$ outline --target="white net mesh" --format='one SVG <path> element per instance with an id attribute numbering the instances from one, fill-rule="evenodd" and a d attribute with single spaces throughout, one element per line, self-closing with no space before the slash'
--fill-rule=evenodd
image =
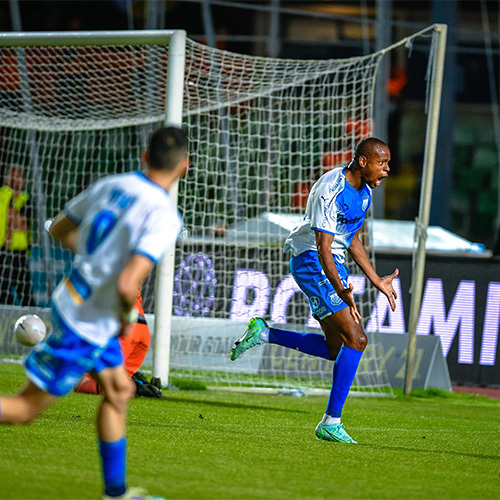
<path id="1" fill-rule="evenodd" d="M 49 239 L 44 227 L 45 221 L 58 213 L 69 199 L 103 175 L 141 168 L 140 154 L 152 129 L 162 123 L 165 112 L 166 71 L 168 58 L 168 45 L 72 46 L 70 41 L 67 46 L 0 47 L 0 185 L 3 189 L 0 193 L 0 305 L 9 305 L 2 308 L 0 342 L 1 352 L 18 354 L 26 351 L 12 338 L 12 321 L 27 309 L 36 308 L 39 315 L 48 306 L 51 292 L 71 266 L 72 256 Z M 15 230 L 24 235 L 24 243 L 16 244 L 11 236 Z"/>
<path id="2" fill-rule="evenodd" d="M 252 350 L 235 363 L 227 361 L 231 343 L 241 335 L 250 316 L 259 315 L 282 328 L 310 329 L 317 327 L 305 298 L 291 278 L 288 267 L 289 257 L 282 252 L 283 239 L 301 217 L 309 187 L 325 170 L 349 162 L 355 143 L 372 132 L 374 80 L 381 54 L 343 60 L 307 61 L 255 58 L 213 49 L 187 40 L 184 98 L 184 124 L 189 134 L 192 169 L 179 184 L 178 204 L 186 224 L 176 252 L 171 363 L 171 376 L 186 376 L 229 386 L 329 387 L 333 364 L 275 346 Z M 41 310 L 47 306 L 52 289 L 70 267 L 71 255 L 52 243 L 44 230 L 44 221 L 60 211 L 66 201 L 101 176 L 140 168 L 139 157 L 151 131 L 164 120 L 168 47 L 160 45 L 68 46 L 48 47 L 0 47 L 0 129 L 2 180 L 14 166 L 22 174 L 29 200 L 16 217 L 31 242 L 26 248 L 11 252 L 6 238 L 2 247 L 1 305 L 8 305 L 14 320 L 26 307 Z M 376 392 L 391 391 L 380 361 L 377 343 L 372 343 L 365 353 L 355 381 L 356 388 Z M 375 289 L 350 262 L 357 302 L 365 327 L 376 303 Z M 7 318 L 0 333 L 0 349 L 7 354 L 24 352 L 13 339 Z M 145 311 L 154 312 L 154 274 L 143 289 Z M 374 257 L 368 233 L 363 235 L 370 259 Z M 9 204 L 0 216 L 9 222 Z"/>
<path id="3" fill-rule="evenodd" d="M 0 66 L 3 78 L 0 82 L 0 104 L 2 125 L 31 130 L 52 131 L 100 130 L 161 121 L 164 115 L 166 72 L 168 57 L 168 47 L 155 45 L 145 46 L 124 46 L 90 46 L 32 47 L 21 48 L 5 47 L 1 49 Z"/>

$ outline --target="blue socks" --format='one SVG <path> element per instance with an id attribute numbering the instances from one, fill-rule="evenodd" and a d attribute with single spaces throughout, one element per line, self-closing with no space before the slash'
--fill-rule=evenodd
<path id="1" fill-rule="evenodd" d="M 352 384 L 363 352 L 342 345 L 336 360 L 333 372 L 333 383 L 327 407 L 326 414 L 331 416 L 340 418 L 343 407 Z"/>
<path id="2" fill-rule="evenodd" d="M 269 342 L 300 351 L 307 354 L 323 358 L 331 361 L 331 358 L 323 334 L 294 332 L 273 328 L 269 328 Z"/>
<path id="3" fill-rule="evenodd" d="M 119 496 L 125 493 L 126 489 L 126 438 L 125 437 L 115 442 L 108 442 L 99 440 L 99 450 L 101 457 L 103 477 L 105 486 L 105 494 L 109 496 Z"/>
<path id="4" fill-rule="evenodd" d="M 330 396 L 325 414 L 340 419 L 344 404 L 354 379 L 363 352 L 342 345 L 336 360 L 333 371 L 333 381 Z M 331 360 L 324 336 L 322 334 L 293 332 L 274 328 L 269 328 L 269 342 L 293 349 L 297 350 L 303 353 Z"/>

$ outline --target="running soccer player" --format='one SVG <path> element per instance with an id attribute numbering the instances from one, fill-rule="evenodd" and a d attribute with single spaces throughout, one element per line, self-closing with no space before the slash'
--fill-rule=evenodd
<path id="1" fill-rule="evenodd" d="M 187 137 L 180 128 L 168 127 L 155 131 L 143 156 L 146 167 L 145 173 L 139 172 L 113 175 L 98 181 L 69 202 L 50 226 L 50 234 L 64 246 L 76 253 L 71 274 L 59 284 L 52 296 L 54 332 L 47 340 L 37 345 L 25 361 L 25 369 L 29 380 L 26 387 L 15 397 L 0 397 L 0 424 L 28 423 L 57 400 L 71 391 L 85 373 L 95 372 L 104 395 L 97 414 L 97 428 L 104 483 L 103 498 L 136 499 L 156 498 L 125 485 L 126 449 L 125 426 L 127 403 L 134 393 L 134 386 L 123 365 L 118 336 L 126 332 L 136 317 L 132 308 L 141 284 L 169 248 L 174 244 L 182 225 L 181 217 L 167 192 L 178 177 L 185 174 L 188 168 Z"/>
<path id="2" fill-rule="evenodd" d="M 345 430 L 341 421 L 341 413 L 367 342 L 367 337 L 360 323 L 361 318 L 353 298 L 353 286 L 349 283 L 344 253 L 346 249 L 374 286 L 387 296 L 391 309 L 395 310 L 397 297 L 391 282 L 400 273 L 397 269 L 389 276 L 380 278 L 370 262 L 359 236 L 371 199 L 371 191 L 380 185 L 389 172 L 390 150 L 383 141 L 371 137 L 361 140 L 356 147 L 354 157 L 348 166 L 335 169 L 323 175 L 313 187 L 309 195 L 303 220 L 290 234 L 285 242 L 284 249 L 291 252 L 290 268 L 295 281 L 308 298 L 314 316 L 319 322 L 324 334 L 292 332 L 269 327 L 262 318 L 253 318 L 243 336 L 235 342 L 230 354 L 230 359 L 235 360 L 249 348 L 268 342 L 298 350 L 307 354 L 335 361 L 332 388 L 325 415 L 316 428 L 318 438 L 330 441 L 346 443 L 356 443 Z"/>

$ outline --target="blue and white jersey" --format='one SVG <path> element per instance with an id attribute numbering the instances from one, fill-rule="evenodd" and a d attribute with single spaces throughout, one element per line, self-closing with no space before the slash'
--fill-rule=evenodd
<path id="1" fill-rule="evenodd" d="M 53 293 L 52 300 L 56 312 L 68 326 L 79 336 L 93 344 L 105 346 L 111 337 L 116 335 L 120 327 L 118 319 L 119 303 L 117 288 L 118 276 L 134 254 L 143 254 L 154 263 L 158 262 L 169 248 L 173 246 L 182 227 L 182 220 L 167 191 L 140 172 L 134 172 L 106 177 L 97 182 L 67 203 L 65 210 L 67 217 L 79 225 L 77 248 L 71 275 L 62 281 Z"/>
<path id="2" fill-rule="evenodd" d="M 297 256 L 306 251 L 317 251 L 315 234 L 315 230 L 335 235 L 332 246 L 332 252 L 337 258 L 337 262 L 343 263 L 345 259 L 345 251 L 349 248 L 355 234 L 361 227 L 371 202 L 371 190 L 366 184 L 358 191 L 348 183 L 345 176 L 344 167 L 339 167 L 321 176 L 312 188 L 307 201 L 305 214 L 302 222 L 294 228 L 286 240 L 284 246 L 284 251 L 292 251 L 293 255 Z"/>

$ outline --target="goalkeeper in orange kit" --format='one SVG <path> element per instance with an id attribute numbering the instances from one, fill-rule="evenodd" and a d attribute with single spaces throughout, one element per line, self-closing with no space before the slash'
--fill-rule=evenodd
<path id="1" fill-rule="evenodd" d="M 144 375 L 138 371 L 144 360 L 150 345 L 151 339 L 150 331 L 147 323 L 142 305 L 142 297 L 139 291 L 133 308 L 138 312 L 138 317 L 136 322 L 132 326 L 129 334 L 119 338 L 125 368 L 136 386 L 136 396 L 141 396 L 163 398 L 164 396 L 161 391 L 159 381 L 153 380 L 149 383 Z M 75 389 L 75 392 L 91 394 L 102 394 L 101 387 L 91 375 L 87 374 L 85 378 Z"/>

